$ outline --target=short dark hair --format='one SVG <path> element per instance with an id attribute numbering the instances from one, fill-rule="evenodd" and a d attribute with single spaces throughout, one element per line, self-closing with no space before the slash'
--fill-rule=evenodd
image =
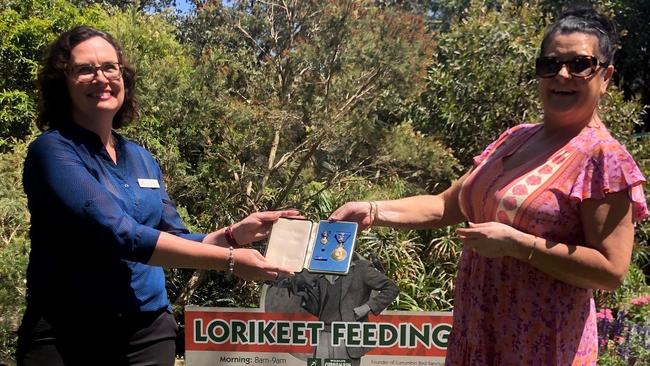
<path id="1" fill-rule="evenodd" d="M 114 47 L 118 56 L 118 61 L 122 66 L 122 76 L 125 92 L 125 96 L 123 104 L 114 117 L 112 124 L 113 128 L 119 128 L 134 118 L 137 112 L 135 97 L 135 71 L 128 63 L 120 47 L 109 33 L 87 26 L 78 26 L 68 31 L 63 33 L 54 41 L 50 44 L 41 69 L 38 75 L 38 83 L 40 94 L 39 111 L 36 123 L 40 130 L 45 130 L 49 128 L 57 128 L 74 123 L 72 116 L 72 105 L 66 82 L 66 69 L 69 63 L 72 49 L 80 43 L 94 37 L 99 37 L 105 40 Z"/>
<path id="2" fill-rule="evenodd" d="M 577 32 L 589 34 L 596 36 L 598 40 L 598 49 L 600 61 L 609 64 L 613 64 L 616 47 L 616 42 L 617 36 L 615 27 L 608 17 L 591 8 L 583 7 L 576 7 L 568 10 L 561 14 L 558 18 L 548 29 L 544 36 L 540 49 L 540 55 L 543 56 L 550 40 L 557 34 L 567 34 Z"/>

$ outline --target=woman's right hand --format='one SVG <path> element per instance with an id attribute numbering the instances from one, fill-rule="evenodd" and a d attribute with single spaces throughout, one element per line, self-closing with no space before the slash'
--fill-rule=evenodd
<path id="1" fill-rule="evenodd" d="M 261 281 L 266 280 L 271 280 L 275 279 L 279 276 L 293 276 L 294 273 L 285 268 L 270 264 L 266 260 L 260 252 L 254 249 L 246 248 L 233 249 L 234 261 L 234 274 L 239 277 L 245 280 Z"/>
<path id="2" fill-rule="evenodd" d="M 239 245 L 247 245 L 252 242 L 266 239 L 270 234 L 272 226 L 280 217 L 295 218 L 304 218 L 297 209 L 288 209 L 286 210 L 274 211 L 256 212 L 249 215 L 245 218 L 237 223 L 231 225 L 232 234 Z"/>
<path id="3" fill-rule="evenodd" d="M 356 222 L 359 226 L 358 230 L 364 230 L 371 226 L 376 219 L 377 209 L 375 202 L 361 201 L 355 202 L 348 202 L 337 209 L 330 215 L 329 220 L 338 221 L 347 221 Z"/>

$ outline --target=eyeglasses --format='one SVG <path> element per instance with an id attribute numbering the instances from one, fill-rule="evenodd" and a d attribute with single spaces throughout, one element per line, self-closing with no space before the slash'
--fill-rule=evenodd
<path id="1" fill-rule="evenodd" d="M 70 75 L 77 81 L 83 83 L 91 83 L 96 77 L 98 71 L 101 71 L 105 78 L 109 80 L 119 80 L 122 75 L 122 65 L 118 62 L 106 62 L 98 66 L 87 64 L 81 64 L 70 66 Z"/>
<path id="2" fill-rule="evenodd" d="M 589 77 L 595 73 L 598 67 L 599 66 L 606 67 L 610 64 L 599 61 L 595 56 L 577 56 L 568 60 L 562 61 L 554 57 L 540 57 L 536 59 L 536 75 L 541 78 L 550 78 L 556 76 L 560 71 L 565 64 L 570 75 L 574 77 L 584 79 Z"/>

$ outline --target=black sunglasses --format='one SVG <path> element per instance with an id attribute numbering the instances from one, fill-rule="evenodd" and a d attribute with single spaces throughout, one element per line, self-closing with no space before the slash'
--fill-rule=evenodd
<path id="1" fill-rule="evenodd" d="M 577 56 L 568 60 L 562 61 L 554 57 L 540 57 L 536 59 L 536 75 L 541 78 L 550 78 L 557 75 L 564 65 L 566 65 L 571 76 L 578 78 L 587 78 L 594 74 L 598 67 L 599 66 L 606 67 L 610 64 L 599 61 L 595 56 Z"/>

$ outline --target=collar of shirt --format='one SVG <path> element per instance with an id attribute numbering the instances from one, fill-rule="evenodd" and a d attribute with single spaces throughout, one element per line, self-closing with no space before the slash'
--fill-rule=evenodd
<path id="1" fill-rule="evenodd" d="M 86 146 L 92 151 L 101 155 L 105 158 L 111 160 L 99 136 L 95 133 L 75 123 L 71 123 L 59 129 L 62 135 L 69 138 L 80 142 Z M 118 164 L 120 157 L 120 152 L 123 152 L 124 139 L 121 135 L 114 131 L 111 132 L 115 142 L 114 147 L 118 154 Z"/>

